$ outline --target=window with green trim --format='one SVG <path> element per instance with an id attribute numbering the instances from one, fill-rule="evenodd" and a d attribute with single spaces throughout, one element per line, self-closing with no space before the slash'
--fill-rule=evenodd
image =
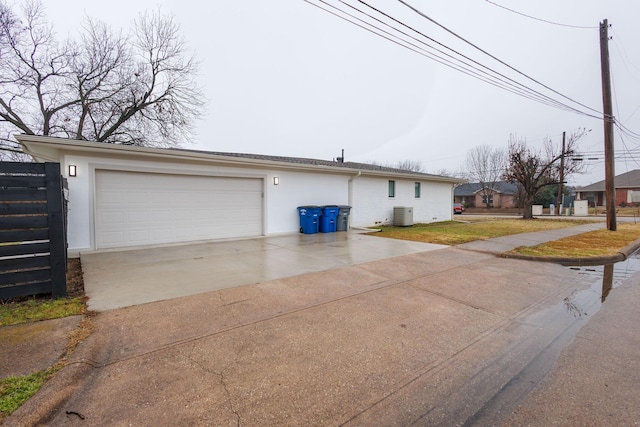
<path id="1" fill-rule="evenodd" d="M 393 180 L 389 180 L 388 183 L 388 196 L 391 198 L 395 197 L 395 181 Z"/>
<path id="2" fill-rule="evenodd" d="M 421 196 L 421 183 L 419 182 L 415 182 L 414 188 L 415 190 L 415 198 L 420 198 Z"/>

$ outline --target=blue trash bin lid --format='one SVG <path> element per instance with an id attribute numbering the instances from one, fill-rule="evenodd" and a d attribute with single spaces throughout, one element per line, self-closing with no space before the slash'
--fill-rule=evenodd
<path id="1" fill-rule="evenodd" d="M 336 205 L 324 205 L 326 206 L 322 206 L 322 210 L 323 214 L 327 215 L 334 214 L 334 213 L 337 214 L 339 210 L 338 206 Z"/>
<path id="2" fill-rule="evenodd" d="M 311 215 L 318 214 L 321 212 L 321 208 L 318 206 L 313 205 L 309 205 L 307 206 L 301 206 L 297 207 L 297 208 L 299 215 L 305 215 L 309 214 Z"/>

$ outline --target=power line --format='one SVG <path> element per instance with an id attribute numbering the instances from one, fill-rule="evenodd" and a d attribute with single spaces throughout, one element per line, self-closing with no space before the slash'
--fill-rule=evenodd
<path id="1" fill-rule="evenodd" d="M 632 118 L 635 114 L 636 112 L 640 110 L 640 106 L 639 104 L 629 116 L 627 119 L 627 121 Z"/>
<path id="2" fill-rule="evenodd" d="M 637 80 L 640 81 L 637 71 L 640 72 L 640 68 L 637 67 L 629 58 L 626 50 L 618 33 L 612 28 L 610 29 L 615 33 L 616 37 L 612 39 L 617 49 L 618 54 L 619 54 L 623 64 L 631 76 Z M 633 117 L 640 108 L 640 105 L 638 105 L 625 121 L 627 121 Z M 633 67 L 637 72 L 634 72 L 629 68 L 628 64 Z M 620 112 L 618 110 L 618 116 L 620 116 Z"/>
<path id="3" fill-rule="evenodd" d="M 362 1 L 357 0 L 362 4 L 391 20 L 404 26 L 404 27 L 463 58 L 464 60 L 456 57 L 385 22 L 343 1 L 338 1 L 363 15 L 380 23 L 398 33 L 410 38 L 432 50 L 439 53 L 430 52 L 398 35 L 383 29 L 371 22 L 366 21 L 324 0 L 318 0 L 328 7 L 326 7 L 313 3 L 309 0 L 304 1 L 318 8 L 396 44 L 451 68 L 490 84 L 516 94 L 543 104 L 601 120 L 601 117 L 585 112 L 554 99 L 510 78 L 464 55 L 408 25 Z M 491 72 L 484 71 L 465 61 L 470 61 Z M 516 70 L 521 74 L 525 74 Z"/>
<path id="4" fill-rule="evenodd" d="M 324 0 L 319 1 L 359 21 L 425 52 L 424 56 L 451 68 L 495 86 L 524 97 L 547 105 L 582 114 L 582 112 L 545 95 L 494 70 L 451 48 L 393 17 L 363 2 L 364 5 L 385 17 L 399 24 L 430 41 L 479 66 L 494 74 L 491 74 L 460 59 L 381 20 L 349 4 L 342 0 L 337 1 L 361 14 L 397 32 L 406 36 L 451 59 L 447 59 L 435 53 L 424 51 L 424 49 L 400 37 L 380 28 L 328 3 Z M 458 62 L 462 65 L 452 63 L 451 60 Z"/>
<path id="5" fill-rule="evenodd" d="M 450 34 L 468 44 L 486 55 L 519 74 L 558 95 L 585 108 L 601 115 L 603 114 L 602 112 L 592 108 L 573 99 L 553 89 L 530 76 L 506 63 L 493 55 L 467 40 L 433 19 L 414 7 L 410 5 L 403 0 L 396 0 L 400 3 L 444 30 Z M 363 3 L 365 3 L 361 0 L 357 0 Z M 599 119 L 602 117 L 596 117 Z"/>
<path id="6" fill-rule="evenodd" d="M 485 82 L 512 92 L 535 100 L 536 94 L 528 94 L 516 87 L 509 88 L 506 86 L 514 86 L 471 65 L 435 47 L 372 16 L 340 0 L 339 1 L 349 7 L 412 39 L 445 56 L 445 57 L 426 50 L 419 46 L 387 31 L 350 13 L 336 7 L 323 0 L 317 0 L 322 3 L 345 14 L 354 19 L 381 32 L 382 34 L 378 33 L 355 22 L 317 5 L 314 5 L 330 13 L 386 39 L 455 70 L 479 79 Z M 436 43 L 440 43 L 426 36 L 424 36 Z M 552 102 L 543 99 L 539 102 Z M 393 40 L 388 37 L 392 37 L 398 40 Z"/>
<path id="7" fill-rule="evenodd" d="M 619 132 L 619 136 L 623 146 L 624 147 L 626 151 L 624 159 L 626 164 L 626 161 L 631 160 L 635 162 L 638 166 L 640 166 L 640 162 L 638 161 L 637 157 L 633 156 L 631 150 L 629 150 L 624 140 L 624 139 L 623 135 Z"/>
<path id="8" fill-rule="evenodd" d="M 584 29 L 597 29 L 597 26 L 582 26 L 565 24 L 551 21 L 535 17 L 515 10 L 496 3 L 489 0 L 485 0 L 486 2 L 503 9 L 530 19 L 542 22 L 549 24 L 554 25 L 571 28 Z"/>
<path id="9" fill-rule="evenodd" d="M 617 33 L 613 27 L 611 27 L 612 32 L 614 33 L 616 37 L 612 39 L 617 48 L 622 52 L 621 57 L 627 61 L 630 65 L 638 71 L 640 71 L 640 68 L 633 63 L 629 57 L 627 51 L 622 42 L 622 40 L 621 36 Z"/>
<path id="10" fill-rule="evenodd" d="M 491 72 L 499 77 L 494 76 L 473 66 L 470 65 L 464 61 L 454 57 L 454 59 L 480 72 L 500 81 L 501 83 L 496 85 L 497 86 L 514 93 L 530 99 L 535 100 L 544 104 L 580 114 L 584 113 L 558 101 L 506 76 L 499 72 L 469 57 L 421 32 L 392 16 L 380 10 L 361 0 L 357 0 L 362 4 L 381 15 L 397 23 L 419 35 L 431 41 L 461 57 Z M 453 58 L 452 56 L 418 39 L 403 32 L 396 28 L 349 4 L 342 0 L 338 1 L 377 21 L 430 47 L 448 56 Z M 502 83 L 504 83 L 510 86 L 518 86 L 514 91 L 503 87 Z M 522 94 L 520 88 L 524 88 L 526 94 Z M 504 78 L 509 82 L 505 83 Z"/>
<path id="11" fill-rule="evenodd" d="M 631 139 L 640 140 L 640 134 L 631 130 L 621 123 L 614 117 L 610 117 L 613 124 L 617 129 L 622 143 L 626 146 L 623 136 L 627 136 Z M 620 115 L 620 108 L 618 104 L 618 94 L 616 90 L 615 80 L 612 72 L 611 75 L 611 80 L 613 89 L 613 93 L 615 97 L 616 101 L 616 110 L 619 117 Z M 635 114 L 635 110 L 632 115 Z"/>
<path id="12" fill-rule="evenodd" d="M 507 88 L 503 82 L 490 75 L 481 76 L 469 69 L 453 63 L 449 60 L 444 59 L 440 56 L 427 51 L 420 47 L 382 29 L 334 6 L 323 0 L 318 1 L 339 11 L 352 18 L 363 23 L 364 25 L 358 23 L 328 9 L 312 2 L 305 0 L 308 3 L 339 18 L 351 23 L 361 28 L 396 44 L 451 68 L 490 84 L 522 96 L 542 103 L 550 106 L 554 106 L 568 110 L 572 108 L 551 99 L 547 100 L 541 98 L 545 95 L 532 94 L 528 94 L 517 88 Z M 463 61 L 448 55 L 455 60 L 467 66 L 469 66 Z M 382 34 L 364 26 L 366 25 L 382 32 Z M 433 49 L 440 51 L 428 45 Z M 402 44 L 407 43 L 408 45 Z"/>

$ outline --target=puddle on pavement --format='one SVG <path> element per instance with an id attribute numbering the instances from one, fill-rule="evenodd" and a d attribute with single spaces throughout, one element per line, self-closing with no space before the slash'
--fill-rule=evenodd
<path id="1" fill-rule="evenodd" d="M 611 291 L 640 271 L 640 251 L 634 253 L 624 261 L 619 263 L 596 266 L 578 267 L 568 267 L 571 269 L 577 271 L 581 274 L 590 277 L 602 277 L 601 302 L 605 302 L 607 297 Z"/>
<path id="2" fill-rule="evenodd" d="M 611 292 L 615 292 L 615 288 L 626 282 L 640 271 L 640 250 L 621 262 L 614 264 L 595 266 L 567 267 L 584 276 L 573 291 L 559 303 L 542 309 L 528 316 L 527 323 L 539 325 L 540 330 L 555 329 L 557 334 L 539 338 L 540 347 L 532 347 L 531 360 L 480 409 L 462 424 L 466 426 L 502 424 L 504 414 L 508 414 L 518 406 L 518 402 L 525 398 L 551 370 L 563 349 L 572 342 L 582 328 L 600 309 Z M 534 341 L 538 338 L 530 337 Z"/>

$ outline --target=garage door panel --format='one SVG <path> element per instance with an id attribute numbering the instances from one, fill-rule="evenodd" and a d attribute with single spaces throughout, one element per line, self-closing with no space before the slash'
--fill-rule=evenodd
<path id="1" fill-rule="evenodd" d="M 143 230 L 137 229 L 139 230 L 130 230 L 128 234 L 131 242 L 138 243 L 146 242 L 149 238 L 150 234 L 148 230 Z"/>
<path id="2" fill-rule="evenodd" d="M 123 196 L 119 193 L 114 191 L 105 191 L 102 195 L 103 198 L 105 203 L 116 203 L 121 201 Z"/>
<path id="3" fill-rule="evenodd" d="M 98 248 L 131 246 L 222 238 L 262 236 L 263 211 L 262 204 L 262 191 L 263 183 L 261 179 L 216 177 L 109 171 L 97 170 L 96 175 L 96 243 Z"/>
<path id="4" fill-rule="evenodd" d="M 122 241 L 124 238 L 124 233 L 122 232 L 104 232 L 103 235 L 103 239 L 106 245 L 108 245 Z"/>
<path id="5" fill-rule="evenodd" d="M 101 222 L 106 225 L 111 224 L 118 224 L 123 222 L 124 216 L 122 212 L 102 212 L 100 216 L 101 218 Z"/>

